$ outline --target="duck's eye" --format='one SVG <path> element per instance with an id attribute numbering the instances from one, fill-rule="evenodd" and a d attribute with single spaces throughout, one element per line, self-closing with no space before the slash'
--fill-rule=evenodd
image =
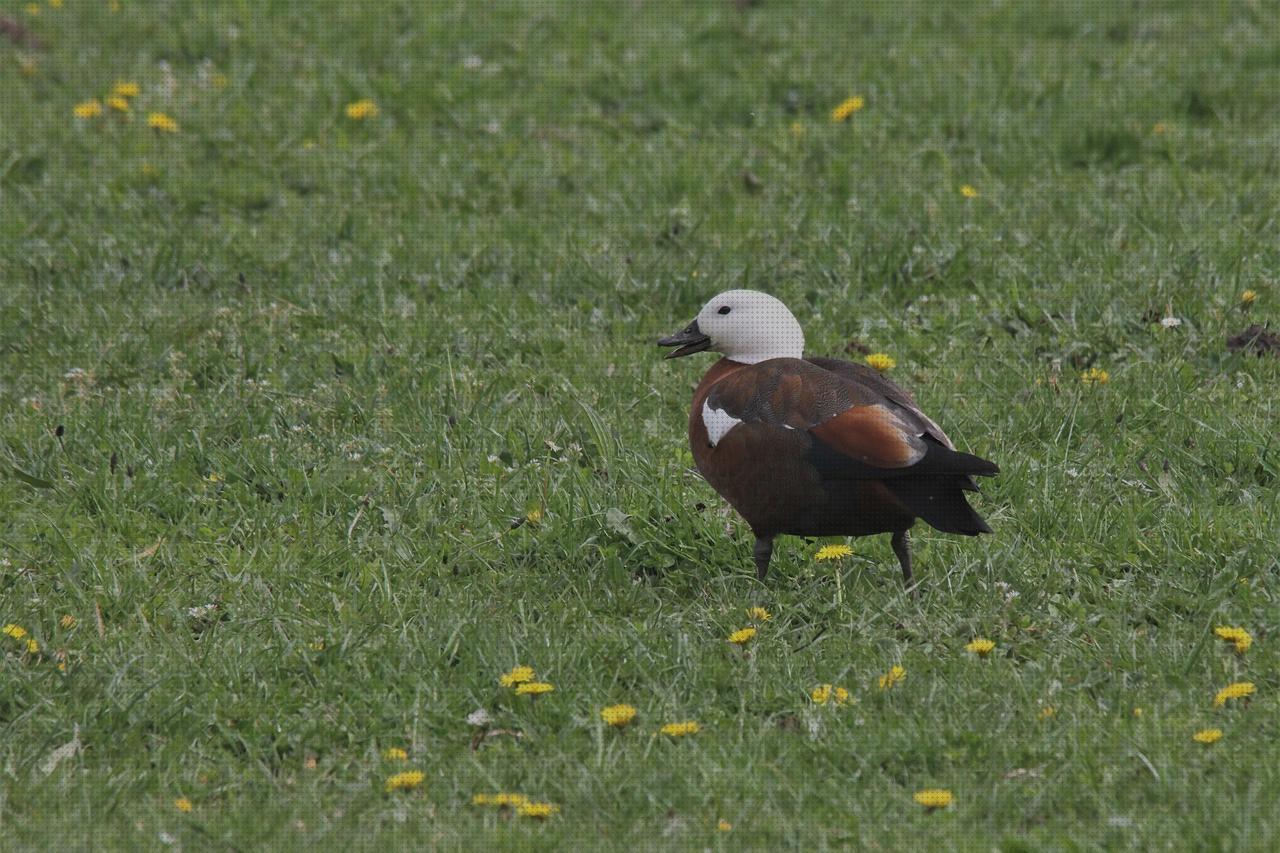
<path id="1" fill-rule="evenodd" d="M 723 306 L 718 309 L 718 314 L 722 315 L 726 315 L 730 313 L 731 309 L 729 306 Z"/>

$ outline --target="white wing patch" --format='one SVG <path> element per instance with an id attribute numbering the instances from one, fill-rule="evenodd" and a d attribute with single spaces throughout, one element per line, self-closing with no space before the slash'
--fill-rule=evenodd
<path id="1" fill-rule="evenodd" d="M 702 419 L 707 432 L 709 444 L 713 447 L 717 446 L 721 439 L 732 429 L 743 422 L 722 410 L 712 408 L 705 399 L 702 410 Z"/>

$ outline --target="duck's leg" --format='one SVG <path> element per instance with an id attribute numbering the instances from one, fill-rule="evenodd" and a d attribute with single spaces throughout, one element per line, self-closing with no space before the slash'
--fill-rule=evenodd
<path id="1" fill-rule="evenodd" d="M 763 536 L 757 535 L 753 553 L 758 579 L 763 581 L 767 574 L 773 550 L 773 535 Z"/>
<path id="2" fill-rule="evenodd" d="M 912 586 L 913 579 L 912 564 L 910 547 L 907 530 L 903 530 L 893 533 L 891 541 L 892 548 L 900 563 L 902 570 L 905 584 L 908 588 Z"/>

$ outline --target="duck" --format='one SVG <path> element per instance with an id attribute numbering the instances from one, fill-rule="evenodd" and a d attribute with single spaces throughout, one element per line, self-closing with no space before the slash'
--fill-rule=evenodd
<path id="1" fill-rule="evenodd" d="M 688 440 L 698 472 L 743 518 L 755 537 L 753 556 L 758 579 L 765 580 L 779 534 L 811 538 L 889 534 L 907 588 L 915 590 L 909 532 L 918 518 L 941 532 L 972 536 L 993 531 L 968 502 L 965 494 L 979 491 L 975 478 L 999 474 L 996 463 L 961 451 L 909 393 L 871 366 L 826 357 L 806 357 L 804 329 L 784 303 L 769 293 L 734 288 L 711 298 L 684 330 L 658 340 L 659 347 L 674 348 L 664 358 L 677 359 L 710 350 L 722 354 L 695 387 L 688 419 Z"/>

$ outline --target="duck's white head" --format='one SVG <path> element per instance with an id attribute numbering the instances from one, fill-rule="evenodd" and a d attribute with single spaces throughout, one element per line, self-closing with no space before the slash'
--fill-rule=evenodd
<path id="1" fill-rule="evenodd" d="M 736 362 L 752 364 L 775 358 L 803 358 L 804 336 L 800 324 L 781 301 L 765 293 L 748 290 L 728 290 L 708 301 L 691 324 L 679 333 L 659 340 L 658 345 L 679 347 L 665 357 L 678 358 L 705 350 L 715 350 Z"/>

